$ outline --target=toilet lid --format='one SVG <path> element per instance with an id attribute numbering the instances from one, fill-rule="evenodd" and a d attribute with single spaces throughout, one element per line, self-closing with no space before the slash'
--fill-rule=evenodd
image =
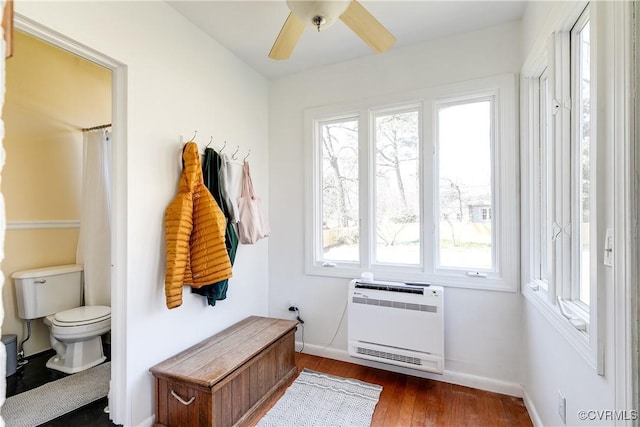
<path id="1" fill-rule="evenodd" d="M 82 306 L 56 313 L 54 317 L 55 322 L 59 324 L 68 324 L 82 322 L 95 322 L 110 318 L 111 314 L 111 308 L 107 306 Z"/>

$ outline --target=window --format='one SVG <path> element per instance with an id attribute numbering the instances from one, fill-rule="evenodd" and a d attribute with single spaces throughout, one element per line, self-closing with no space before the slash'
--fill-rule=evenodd
<path id="1" fill-rule="evenodd" d="M 491 208 L 489 208 L 485 207 L 481 208 L 481 219 L 483 222 L 486 221 L 490 221 L 491 219 Z"/>
<path id="2" fill-rule="evenodd" d="M 322 220 L 321 234 L 322 258 L 327 261 L 359 262 L 359 210 L 358 123 L 357 118 L 350 117 L 319 122 L 319 134 L 321 142 L 322 162 L 321 168 Z"/>
<path id="3" fill-rule="evenodd" d="M 555 190 L 561 186 L 563 165 L 557 172 L 554 161 L 563 157 L 554 154 L 558 147 L 554 146 L 554 131 L 553 122 L 559 111 L 559 106 L 553 98 L 552 71 L 546 60 L 546 51 L 543 62 L 535 67 L 534 76 L 529 79 L 529 110 L 531 117 L 529 140 L 530 144 L 529 168 L 522 170 L 530 170 L 531 196 L 529 214 L 530 212 L 531 233 L 530 237 L 531 253 L 530 261 L 531 277 L 528 286 L 547 294 L 547 299 L 552 302 L 555 297 L 553 293 L 552 273 L 554 266 L 554 248 L 556 240 L 561 238 L 562 229 L 554 221 L 555 209 L 561 207 L 561 199 L 555 200 L 561 194 Z"/>
<path id="4" fill-rule="evenodd" d="M 536 103 L 535 110 L 537 125 L 536 134 L 537 138 L 535 150 L 536 173 L 534 177 L 535 185 L 534 193 L 535 201 L 535 238 L 534 243 L 535 249 L 535 278 L 542 289 L 548 290 L 551 271 L 552 241 L 552 200 L 553 194 L 551 173 L 553 166 L 551 162 L 552 158 L 551 133 L 551 106 L 549 70 L 546 66 L 535 82 L 535 89 Z"/>
<path id="5" fill-rule="evenodd" d="M 572 221 L 578 228 L 575 232 L 576 237 L 573 242 L 573 263 L 575 267 L 571 299 L 579 303 L 582 309 L 588 310 L 590 301 L 590 278 L 591 194 L 591 154 L 592 150 L 591 135 L 591 114 L 590 107 L 591 103 L 590 82 L 590 24 L 588 11 L 585 11 L 571 31 L 571 51 L 573 57 L 571 75 L 571 97 L 574 103 L 571 113 L 572 135 L 572 172 L 573 195 L 572 200 L 573 216 Z"/>
<path id="6" fill-rule="evenodd" d="M 375 254 L 374 263 L 402 265 L 400 264 L 421 265 L 421 235 L 419 153 L 420 139 L 419 124 L 420 108 L 412 108 L 405 111 L 399 110 L 371 114 L 374 125 L 375 166 L 375 208 L 374 212 L 375 234 Z"/>
<path id="7" fill-rule="evenodd" d="M 593 304 L 597 289 L 596 282 L 597 261 L 596 254 L 596 210 L 597 206 L 596 181 L 597 152 L 592 123 L 597 119 L 592 87 L 591 39 L 592 35 L 590 8 L 586 7 L 575 14 L 572 27 L 553 35 L 548 52 L 541 55 L 539 60 L 525 65 L 523 73 L 528 95 L 523 105 L 526 120 L 523 141 L 522 171 L 525 184 L 523 197 L 528 204 L 523 205 L 523 245 L 530 254 L 524 256 L 523 278 L 527 281 L 522 292 L 554 320 L 586 358 L 601 370 L 601 359 L 597 357 L 597 311 Z"/>
<path id="8" fill-rule="evenodd" d="M 492 115 L 493 102 L 490 98 L 451 104 L 438 104 L 437 109 L 437 137 L 438 177 L 439 183 L 437 204 L 439 224 L 438 267 L 483 270 L 490 270 L 494 269 L 492 225 L 489 213 L 492 205 L 492 172 L 493 120 Z M 467 206 L 473 206 L 471 217 L 463 216 Z"/>
<path id="9" fill-rule="evenodd" d="M 515 291 L 517 284 L 518 253 L 515 149 L 515 83 L 512 74 L 416 92 L 408 101 L 381 99 L 360 104 L 312 109 L 306 112 L 309 140 L 307 194 L 308 199 L 306 273 L 353 278 L 366 271 L 373 272 L 376 279 L 426 282 L 456 286 Z"/>

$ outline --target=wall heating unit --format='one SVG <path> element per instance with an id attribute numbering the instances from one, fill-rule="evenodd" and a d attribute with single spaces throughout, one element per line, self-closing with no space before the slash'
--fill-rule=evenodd
<path id="1" fill-rule="evenodd" d="M 350 282 L 348 297 L 348 352 L 350 356 L 441 374 L 444 370 L 443 288 L 440 286 L 355 279 Z"/>

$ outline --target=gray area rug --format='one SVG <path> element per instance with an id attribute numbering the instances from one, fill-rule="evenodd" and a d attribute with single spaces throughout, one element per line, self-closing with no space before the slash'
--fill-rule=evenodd
<path id="1" fill-rule="evenodd" d="M 382 390 L 381 386 L 352 379 L 348 379 L 304 369 L 275 405 L 256 425 L 260 427 L 311 426 L 370 426 L 374 410 Z"/>
<path id="2" fill-rule="evenodd" d="M 106 396 L 109 390 L 110 372 L 110 361 L 89 369 L 46 384 L 37 388 L 7 398 L 1 409 L 1 414 L 7 427 L 34 427 L 58 417 Z"/>

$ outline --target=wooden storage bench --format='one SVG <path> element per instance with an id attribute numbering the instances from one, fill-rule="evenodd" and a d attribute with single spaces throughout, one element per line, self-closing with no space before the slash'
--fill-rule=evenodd
<path id="1" fill-rule="evenodd" d="M 149 369 L 155 378 L 156 426 L 218 426 L 223 427 L 244 424 L 266 403 L 271 395 L 287 385 L 297 372 L 294 358 L 296 321 L 252 316 Z"/>

